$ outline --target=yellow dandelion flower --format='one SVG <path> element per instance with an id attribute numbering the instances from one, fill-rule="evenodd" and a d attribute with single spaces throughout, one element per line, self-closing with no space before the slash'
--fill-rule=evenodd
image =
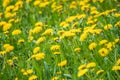
<path id="1" fill-rule="evenodd" d="M 59 50 L 60 49 L 60 45 L 52 45 L 50 49 L 53 50 Z"/>
<path id="2" fill-rule="evenodd" d="M 20 0 L 16 2 L 15 6 L 17 7 L 18 6 L 20 8 L 24 7 L 23 6 L 23 1 Z"/>
<path id="3" fill-rule="evenodd" d="M 108 49 L 111 50 L 112 50 L 113 45 L 114 46 L 112 42 L 108 42 L 110 43 L 105 44 Z"/>
<path id="4" fill-rule="evenodd" d="M 86 66 L 86 64 L 83 64 L 79 66 L 78 69 L 79 70 L 81 70 L 85 68 Z"/>
<path id="5" fill-rule="evenodd" d="M 15 80 L 18 80 L 18 77 L 16 77 Z"/>
<path id="6" fill-rule="evenodd" d="M 117 38 L 113 41 L 116 43 L 118 43 L 120 39 L 118 38 Z"/>
<path id="7" fill-rule="evenodd" d="M 43 26 L 43 22 L 38 21 L 40 22 L 35 23 L 35 27 L 42 27 Z"/>
<path id="8" fill-rule="evenodd" d="M 120 66 L 113 66 L 112 69 L 113 70 L 115 71 L 120 70 Z"/>
<path id="9" fill-rule="evenodd" d="M 5 31 L 9 30 L 12 26 L 12 24 L 11 23 L 7 23 L 3 25 L 3 31 Z"/>
<path id="10" fill-rule="evenodd" d="M 32 31 L 32 32 L 37 34 L 38 33 L 41 31 L 42 31 L 42 27 L 35 27 Z"/>
<path id="11" fill-rule="evenodd" d="M 45 55 L 44 53 L 37 53 L 39 54 L 35 54 L 30 57 L 32 58 L 36 58 L 34 59 L 39 60 L 44 59 Z"/>
<path id="12" fill-rule="evenodd" d="M 53 35 L 54 30 L 52 29 L 49 29 L 45 30 L 45 32 L 41 35 Z"/>
<path id="13" fill-rule="evenodd" d="M 96 73 L 97 75 L 103 73 L 105 71 L 103 70 L 98 70 Z"/>
<path id="14" fill-rule="evenodd" d="M 0 55 L 4 55 L 8 52 L 5 51 L 0 51 Z"/>
<path id="15" fill-rule="evenodd" d="M 52 54 L 58 55 L 61 53 L 59 52 L 55 52 Z"/>
<path id="16" fill-rule="evenodd" d="M 36 44 L 40 44 L 41 42 L 45 41 L 45 37 L 41 37 L 37 39 Z"/>
<path id="17" fill-rule="evenodd" d="M 87 33 L 83 33 L 82 35 L 81 33 L 80 40 L 81 41 L 83 41 L 87 38 L 88 34 Z"/>
<path id="18" fill-rule="evenodd" d="M 12 46 L 9 44 L 5 44 L 4 43 L 3 48 L 5 48 L 5 51 L 8 52 L 13 50 L 14 48 L 14 46 Z"/>
<path id="19" fill-rule="evenodd" d="M 13 35 L 17 35 L 21 34 L 21 30 L 17 29 L 13 31 L 12 34 Z"/>
<path id="20" fill-rule="evenodd" d="M 28 38 L 28 42 L 30 42 L 35 38 L 33 36 L 29 36 Z"/>
<path id="21" fill-rule="evenodd" d="M 27 71 L 26 69 L 27 74 L 29 74 L 33 73 L 33 70 L 32 69 L 28 69 Z"/>
<path id="22" fill-rule="evenodd" d="M 67 18 L 66 21 L 67 22 L 71 22 L 76 19 L 76 16 L 71 16 Z"/>
<path id="23" fill-rule="evenodd" d="M 13 60 L 9 59 L 8 61 L 7 59 L 7 63 L 11 66 L 13 66 Z"/>
<path id="24" fill-rule="evenodd" d="M 52 80 L 58 80 L 58 78 L 60 77 L 56 76 L 51 79 Z"/>
<path id="25" fill-rule="evenodd" d="M 88 71 L 88 69 L 83 69 L 78 72 L 78 77 L 80 77 L 87 73 Z"/>
<path id="26" fill-rule="evenodd" d="M 7 7 L 8 5 L 11 1 L 12 0 L 4 0 L 2 5 L 3 7 Z"/>
<path id="27" fill-rule="evenodd" d="M 86 67 L 88 68 L 92 68 L 96 66 L 96 63 L 95 62 L 92 62 L 88 63 Z"/>
<path id="28" fill-rule="evenodd" d="M 28 3 L 32 1 L 33 0 L 26 0 L 26 3 Z"/>
<path id="29" fill-rule="evenodd" d="M 108 55 L 109 51 L 105 48 L 101 48 L 98 52 L 100 55 L 104 57 Z"/>
<path id="30" fill-rule="evenodd" d="M 112 24 L 108 24 L 104 26 L 104 29 L 107 30 L 111 28 L 112 28 Z"/>
<path id="31" fill-rule="evenodd" d="M 104 39 L 105 40 L 102 40 L 98 43 L 101 45 L 102 45 L 108 42 L 108 41 Z"/>
<path id="32" fill-rule="evenodd" d="M 90 44 L 88 48 L 91 50 L 92 50 L 98 45 L 94 42 Z"/>
<path id="33" fill-rule="evenodd" d="M 30 80 L 34 80 L 38 78 L 36 75 L 32 75 L 27 79 Z"/>
<path id="34" fill-rule="evenodd" d="M 40 51 L 40 47 L 35 47 L 33 51 L 34 54 L 39 52 Z"/>
<path id="35" fill-rule="evenodd" d="M 35 0 L 33 4 L 35 5 L 33 6 L 38 6 L 39 5 L 41 1 L 37 0 L 36 1 Z"/>
<path id="36" fill-rule="evenodd" d="M 120 63 L 120 59 L 118 59 L 116 63 L 118 66 Z"/>
<path id="37" fill-rule="evenodd" d="M 78 53 L 81 51 L 81 48 L 75 48 L 74 51 Z"/>
<path id="38" fill-rule="evenodd" d="M 26 71 L 22 68 L 21 71 L 22 73 Z"/>
<path id="39" fill-rule="evenodd" d="M 24 43 L 26 41 L 24 39 L 20 39 L 19 38 L 18 43 Z"/>
<path id="40" fill-rule="evenodd" d="M 69 26 L 69 23 L 64 21 L 60 23 L 60 26 L 64 28 L 65 28 Z"/>
<path id="41" fill-rule="evenodd" d="M 65 60 L 59 63 L 58 64 L 59 67 L 62 67 L 66 65 L 67 64 L 67 60 Z"/>

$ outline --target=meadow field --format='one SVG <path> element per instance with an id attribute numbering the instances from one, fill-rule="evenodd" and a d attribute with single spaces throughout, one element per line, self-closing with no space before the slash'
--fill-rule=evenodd
<path id="1" fill-rule="evenodd" d="M 0 0 L 0 80 L 120 80 L 120 0 Z"/>

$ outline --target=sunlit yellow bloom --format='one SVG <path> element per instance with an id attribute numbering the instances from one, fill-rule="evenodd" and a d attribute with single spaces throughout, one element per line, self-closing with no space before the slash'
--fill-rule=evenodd
<path id="1" fill-rule="evenodd" d="M 33 0 L 26 0 L 26 3 L 28 3 L 32 1 Z"/>
<path id="2" fill-rule="evenodd" d="M 83 64 L 79 66 L 78 69 L 78 70 L 82 70 L 82 69 L 86 68 L 86 64 Z"/>
<path id="3" fill-rule="evenodd" d="M 21 20 L 17 18 L 17 19 L 14 20 L 15 23 L 17 23 Z"/>
<path id="4" fill-rule="evenodd" d="M 18 29 L 17 29 L 13 31 L 12 34 L 13 35 L 17 35 L 21 34 L 22 31 Z"/>
<path id="5" fill-rule="evenodd" d="M 45 55 L 44 53 L 37 53 L 39 54 L 35 54 L 30 57 L 32 58 L 36 58 L 34 59 L 39 60 L 44 59 Z"/>
<path id="6" fill-rule="evenodd" d="M 3 48 L 5 48 L 5 51 L 8 52 L 13 50 L 15 48 L 9 44 L 5 44 L 4 43 Z"/>
<path id="7" fill-rule="evenodd" d="M 72 25 L 72 29 L 73 28 L 78 25 L 78 22 L 76 22 Z"/>
<path id="8" fill-rule="evenodd" d="M 33 73 L 33 70 L 32 69 L 28 69 L 27 71 L 26 69 L 27 74 L 29 74 Z"/>
<path id="9" fill-rule="evenodd" d="M 40 37 L 36 40 L 36 44 L 39 44 L 45 40 L 45 37 Z"/>
<path id="10" fill-rule="evenodd" d="M 69 7 L 72 9 L 77 9 L 77 2 L 73 1 L 72 2 Z"/>
<path id="11" fill-rule="evenodd" d="M 100 45 L 104 44 L 108 42 L 107 40 L 102 40 L 99 42 Z"/>
<path id="12" fill-rule="evenodd" d="M 52 45 L 50 49 L 53 50 L 59 50 L 60 49 L 60 45 Z"/>
<path id="13" fill-rule="evenodd" d="M 37 34 L 38 33 L 41 31 L 42 31 L 42 27 L 35 27 L 32 31 L 32 32 Z"/>
<path id="14" fill-rule="evenodd" d="M 76 34 L 70 31 L 67 31 L 63 33 L 60 37 L 60 39 L 72 37 L 74 37 Z"/>
<path id="15" fill-rule="evenodd" d="M 120 39 L 118 38 L 117 37 L 114 41 L 116 42 L 114 43 L 118 43 Z"/>
<path id="16" fill-rule="evenodd" d="M 71 16 L 67 18 L 66 21 L 67 22 L 71 22 L 76 19 L 76 16 Z"/>
<path id="17" fill-rule="evenodd" d="M 98 45 L 94 42 L 90 44 L 89 47 L 90 50 L 92 50 Z"/>
<path id="18" fill-rule="evenodd" d="M 96 66 L 96 63 L 95 62 L 92 62 L 88 63 L 86 67 L 88 68 L 92 68 Z"/>
<path id="19" fill-rule="evenodd" d="M 15 6 L 21 8 L 23 7 L 23 2 L 24 1 L 20 0 L 16 2 Z"/>
<path id="20" fill-rule="evenodd" d="M 52 54 L 58 55 L 61 53 L 59 52 L 55 52 Z"/>
<path id="21" fill-rule="evenodd" d="M 116 63 L 118 65 L 120 65 L 120 59 L 118 59 Z"/>
<path id="22" fill-rule="evenodd" d="M 76 18 L 79 19 L 86 17 L 86 15 L 84 14 L 78 14 L 77 13 Z"/>
<path id="23" fill-rule="evenodd" d="M 3 7 L 7 7 L 8 5 L 11 1 L 12 0 L 4 0 L 2 5 Z"/>
<path id="24" fill-rule="evenodd" d="M 80 41 L 83 41 L 87 38 L 88 34 L 86 33 L 82 33 L 80 36 Z"/>
<path id="25" fill-rule="evenodd" d="M 113 70 L 115 71 L 120 70 L 120 66 L 113 66 L 112 69 Z"/>
<path id="26" fill-rule="evenodd" d="M 29 77 L 28 80 L 34 80 L 38 78 L 36 75 L 33 75 Z"/>
<path id="27" fill-rule="evenodd" d="M 35 38 L 33 36 L 29 36 L 28 38 L 28 42 L 30 42 Z"/>
<path id="28" fill-rule="evenodd" d="M 35 27 L 42 27 L 43 26 L 43 22 L 38 21 L 40 22 L 35 23 Z"/>
<path id="29" fill-rule="evenodd" d="M 10 23 L 14 22 L 14 19 L 10 19 L 8 22 Z"/>
<path id="30" fill-rule="evenodd" d="M 98 70 L 96 73 L 97 75 L 104 72 L 104 70 Z"/>
<path id="31" fill-rule="evenodd" d="M 47 6 L 47 4 L 48 6 L 50 2 L 46 1 L 45 2 L 41 2 L 39 5 L 39 7 L 41 7 L 42 8 Z"/>
<path id="32" fill-rule="evenodd" d="M 81 50 L 81 48 L 75 48 L 74 51 L 76 52 L 80 52 Z"/>
<path id="33" fill-rule="evenodd" d="M 87 73 L 88 71 L 88 69 L 82 69 L 81 71 L 80 69 L 77 76 L 80 77 Z"/>
<path id="34" fill-rule="evenodd" d="M 69 23 L 64 21 L 60 23 L 60 26 L 64 28 L 65 28 L 69 26 Z"/>
<path id="35" fill-rule="evenodd" d="M 115 27 L 120 27 L 120 21 L 118 21 L 117 23 L 116 21 Z"/>
<path id="36" fill-rule="evenodd" d="M 12 26 L 12 24 L 11 23 L 7 23 L 3 25 L 3 31 L 5 31 L 9 30 Z"/>
<path id="37" fill-rule="evenodd" d="M 52 29 L 48 29 L 41 35 L 53 35 L 54 30 Z"/>
<path id="38" fill-rule="evenodd" d="M 109 51 L 105 48 L 101 48 L 98 52 L 100 55 L 104 57 L 108 55 Z"/>
<path id="39" fill-rule="evenodd" d="M 120 13 L 115 13 L 114 16 L 116 17 L 120 17 Z"/>
<path id="40" fill-rule="evenodd" d="M 65 60 L 63 61 L 59 63 L 58 62 L 58 66 L 62 67 L 66 65 L 67 64 L 67 60 Z"/>
<path id="41" fill-rule="evenodd" d="M 73 33 L 77 33 L 81 32 L 81 28 L 77 28 L 79 29 L 71 29 L 70 32 Z"/>
<path id="42" fill-rule="evenodd" d="M 104 26 L 104 29 L 107 30 L 111 28 L 112 28 L 112 24 L 108 24 Z"/>
<path id="43" fill-rule="evenodd" d="M 38 6 L 39 5 L 41 1 L 37 0 L 35 0 L 33 4 L 35 5 L 33 6 Z"/>
<path id="44" fill-rule="evenodd" d="M 113 42 L 108 42 L 110 43 L 105 44 L 108 49 L 111 50 L 112 50 L 113 45 L 114 46 Z"/>
<path id="45" fill-rule="evenodd" d="M 13 65 L 13 60 L 9 59 L 8 61 L 7 59 L 7 63 L 11 66 Z"/>
<path id="46" fill-rule="evenodd" d="M 18 77 L 16 77 L 15 80 L 18 80 Z"/>
<path id="47" fill-rule="evenodd" d="M 59 35 L 62 35 L 65 31 L 64 30 L 60 30 L 56 33 Z"/>
<path id="48" fill-rule="evenodd" d="M 33 50 L 33 52 L 34 54 L 39 52 L 40 51 L 40 47 L 35 47 Z"/>
<path id="49" fill-rule="evenodd" d="M 55 41 L 59 39 L 59 38 L 60 37 L 56 37 L 52 39 Z"/>
<path id="50" fill-rule="evenodd" d="M 24 43 L 26 41 L 24 39 L 20 39 L 19 38 L 18 43 Z"/>
<path id="51" fill-rule="evenodd" d="M 33 70 L 31 69 L 26 70 L 22 69 L 21 68 L 21 73 L 22 71 L 23 75 L 27 75 L 33 73 Z"/>
<path id="52" fill-rule="evenodd" d="M 5 51 L 0 51 L 0 55 L 4 55 L 8 52 Z"/>
<path id="53" fill-rule="evenodd" d="M 56 76 L 51 79 L 52 80 L 58 80 L 58 78 L 60 77 Z"/>

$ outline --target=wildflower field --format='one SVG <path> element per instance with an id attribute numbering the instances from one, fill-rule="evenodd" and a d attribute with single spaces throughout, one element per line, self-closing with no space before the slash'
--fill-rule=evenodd
<path id="1" fill-rule="evenodd" d="M 0 80 L 120 80 L 120 0 L 0 0 Z"/>

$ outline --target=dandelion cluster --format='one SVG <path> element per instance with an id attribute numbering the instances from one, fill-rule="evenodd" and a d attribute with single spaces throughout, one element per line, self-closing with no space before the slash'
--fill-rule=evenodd
<path id="1" fill-rule="evenodd" d="M 119 80 L 120 78 L 120 28 L 120 1 L 118 0 L 0 0 L 0 80 L 58 80 L 110 80 L 108 79 L 115 80 Z"/>

